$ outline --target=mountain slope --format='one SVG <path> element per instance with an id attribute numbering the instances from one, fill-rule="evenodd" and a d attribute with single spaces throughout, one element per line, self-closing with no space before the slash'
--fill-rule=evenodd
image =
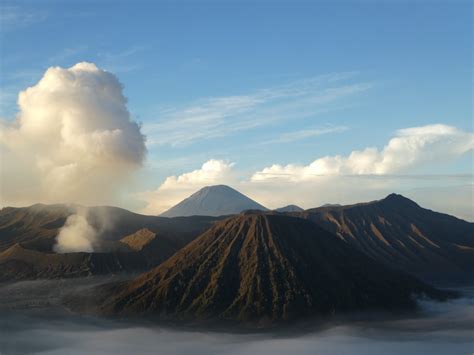
<path id="1" fill-rule="evenodd" d="M 126 246 L 132 250 L 139 253 L 146 264 L 148 269 L 158 265 L 176 252 L 181 247 L 180 244 L 168 239 L 162 238 L 158 235 L 147 228 L 143 228 L 136 232 L 119 240 L 119 243 Z"/>
<path id="2" fill-rule="evenodd" d="M 96 250 L 107 251 L 107 241 L 116 241 L 143 228 L 147 228 L 156 234 L 157 238 L 166 240 L 175 245 L 175 251 L 196 237 L 211 226 L 217 218 L 203 216 L 199 217 L 189 217 L 169 218 L 141 215 L 116 207 L 101 206 L 87 208 L 87 220 L 99 233 L 100 242 Z M 17 243 L 21 243 L 29 248 L 46 252 L 51 252 L 56 240 L 56 236 L 68 217 L 76 212 L 78 206 L 70 205 L 51 205 L 37 204 L 32 206 L 19 208 L 7 207 L 0 210 L 0 252 L 7 249 Z"/>
<path id="3" fill-rule="evenodd" d="M 423 294 L 434 297 L 445 297 L 442 293 L 406 274 L 389 269 L 356 251 L 311 222 L 298 218 L 281 215 L 253 214 L 248 213 L 232 217 L 220 222 L 159 266 L 131 281 L 102 287 L 94 294 L 93 302 L 100 305 L 100 312 L 107 314 L 155 314 L 164 318 L 201 320 L 216 318 L 256 324 L 266 324 L 314 315 L 338 313 L 344 311 L 370 309 L 402 309 L 415 307 L 412 294 Z"/>
<path id="4" fill-rule="evenodd" d="M 237 214 L 245 210 L 267 210 L 266 208 L 246 196 L 226 185 L 217 185 L 213 186 L 208 186 L 201 189 L 160 215 L 164 217 L 191 216 L 219 216 Z"/>
<path id="5" fill-rule="evenodd" d="M 138 251 L 142 250 L 151 244 L 156 237 L 156 233 L 153 232 L 146 228 L 143 228 L 138 231 L 119 240 L 119 242 L 124 244 L 128 246 L 131 250 Z"/>
<path id="6" fill-rule="evenodd" d="M 74 213 L 74 207 L 66 205 L 47 205 L 37 204 L 29 207 L 22 208 L 6 207 L 0 210 L 0 251 L 7 249 L 17 243 L 36 241 L 38 248 L 51 250 L 52 245 L 55 243 L 55 239 L 58 233 L 58 229 L 63 226 L 68 216 Z"/>
<path id="7" fill-rule="evenodd" d="M 78 253 L 56 254 L 53 249 L 56 242 L 56 236 L 68 217 L 76 212 L 78 206 L 66 205 L 38 205 L 22 208 L 4 207 L 0 212 L 0 281 L 6 281 L 32 279 L 72 277 L 128 271 L 143 271 L 156 266 L 211 226 L 217 218 L 210 217 L 190 217 L 166 218 L 140 215 L 116 207 L 91 207 L 87 209 L 87 220 L 99 233 L 99 238 L 94 244 L 94 253 Z"/>
<path id="8" fill-rule="evenodd" d="M 452 273 L 472 273 L 474 269 L 474 224 L 456 218 L 451 216 L 422 208 L 414 202 L 400 195 L 392 194 L 384 199 L 372 202 L 347 206 L 328 206 L 305 211 L 296 215 L 310 220 L 336 235 L 350 245 L 386 265 L 421 275 L 435 274 L 439 276 Z"/>
<path id="9" fill-rule="evenodd" d="M 146 270 L 146 260 L 138 253 L 87 253 L 83 252 L 62 254 L 48 253 L 35 250 L 26 249 L 21 244 L 15 244 L 6 250 L 0 253 L 0 282 L 36 279 L 67 278 L 103 274 L 108 274 L 129 271 L 141 271 Z"/>

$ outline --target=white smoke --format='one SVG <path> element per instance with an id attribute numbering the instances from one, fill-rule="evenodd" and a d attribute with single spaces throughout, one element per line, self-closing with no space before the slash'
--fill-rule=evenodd
<path id="1" fill-rule="evenodd" d="M 74 213 L 70 215 L 56 237 L 56 244 L 53 251 L 60 253 L 79 252 L 92 252 L 103 251 L 104 243 L 107 239 L 107 235 L 113 228 L 117 217 L 106 207 L 87 207 L 74 205 L 73 210 Z"/>
<path id="2" fill-rule="evenodd" d="M 73 214 L 67 218 L 65 225 L 61 229 L 57 237 L 57 243 L 54 248 L 55 251 L 59 253 L 78 252 L 93 252 L 93 245 L 96 240 L 97 232 L 88 222 L 86 216 L 79 214 Z"/>

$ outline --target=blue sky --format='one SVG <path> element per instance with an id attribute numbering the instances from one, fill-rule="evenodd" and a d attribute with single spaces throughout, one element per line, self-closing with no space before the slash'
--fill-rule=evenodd
<path id="1" fill-rule="evenodd" d="M 69 67 L 79 62 L 88 61 L 115 74 L 123 85 L 132 118 L 142 123 L 142 132 L 147 135 L 147 159 L 132 190 L 154 190 L 168 176 L 181 174 L 197 169 L 210 158 L 235 163 L 242 178 L 273 164 L 309 164 L 319 157 L 340 155 L 347 156 L 353 151 L 373 147 L 381 150 L 399 129 L 425 126 L 440 123 L 472 134 L 472 3 L 459 1 L 383 1 L 378 3 L 366 1 L 305 2 L 301 1 L 54 1 L 2 1 L 0 118 L 12 121 L 18 109 L 15 102 L 18 92 L 38 82 L 49 66 Z M 472 151 L 439 163 L 416 166 L 399 173 L 422 174 L 472 174 Z"/>

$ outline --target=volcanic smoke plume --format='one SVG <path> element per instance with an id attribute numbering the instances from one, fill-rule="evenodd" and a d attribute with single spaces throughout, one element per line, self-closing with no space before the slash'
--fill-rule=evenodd
<path id="1" fill-rule="evenodd" d="M 61 229 L 57 237 L 57 243 L 54 248 L 55 251 L 59 253 L 76 252 L 93 252 L 93 244 L 97 237 L 97 231 L 87 222 L 87 216 L 80 214 L 73 214 L 68 217 L 65 224 Z"/>
<path id="2" fill-rule="evenodd" d="M 38 83 L 21 92 L 18 98 L 19 111 L 15 121 L 0 122 L 0 154 L 2 158 L 2 204 L 7 205 L 22 205 L 34 203 L 71 202 L 91 205 L 107 203 L 112 204 L 116 203 L 121 190 L 129 181 L 134 171 L 141 166 L 146 153 L 145 138 L 141 133 L 139 124 L 133 121 L 127 107 L 127 101 L 123 94 L 122 85 L 114 75 L 98 68 L 95 64 L 83 62 L 69 68 L 53 67 L 48 69 Z M 81 218 L 71 219 L 71 224 L 76 225 Z"/>

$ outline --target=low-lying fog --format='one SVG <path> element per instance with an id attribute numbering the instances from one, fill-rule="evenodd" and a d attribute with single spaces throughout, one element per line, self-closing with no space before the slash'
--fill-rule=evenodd
<path id="1" fill-rule="evenodd" d="M 148 325 L 146 326 L 69 314 L 59 306 L 59 299 L 66 292 L 90 285 L 91 279 L 61 281 L 32 281 L 0 286 L 0 354 L 29 354 L 33 353 L 50 354 L 191 354 L 195 355 L 224 354 L 392 354 L 400 355 L 423 354 L 474 354 L 474 288 L 463 288 L 464 298 L 442 304 L 430 302 L 422 302 L 423 311 L 419 315 L 393 320 L 361 321 L 342 324 L 333 324 L 327 327 L 298 335 L 270 334 L 233 334 L 218 332 L 179 330 Z M 103 279 L 94 278 L 94 282 L 102 282 Z"/>

